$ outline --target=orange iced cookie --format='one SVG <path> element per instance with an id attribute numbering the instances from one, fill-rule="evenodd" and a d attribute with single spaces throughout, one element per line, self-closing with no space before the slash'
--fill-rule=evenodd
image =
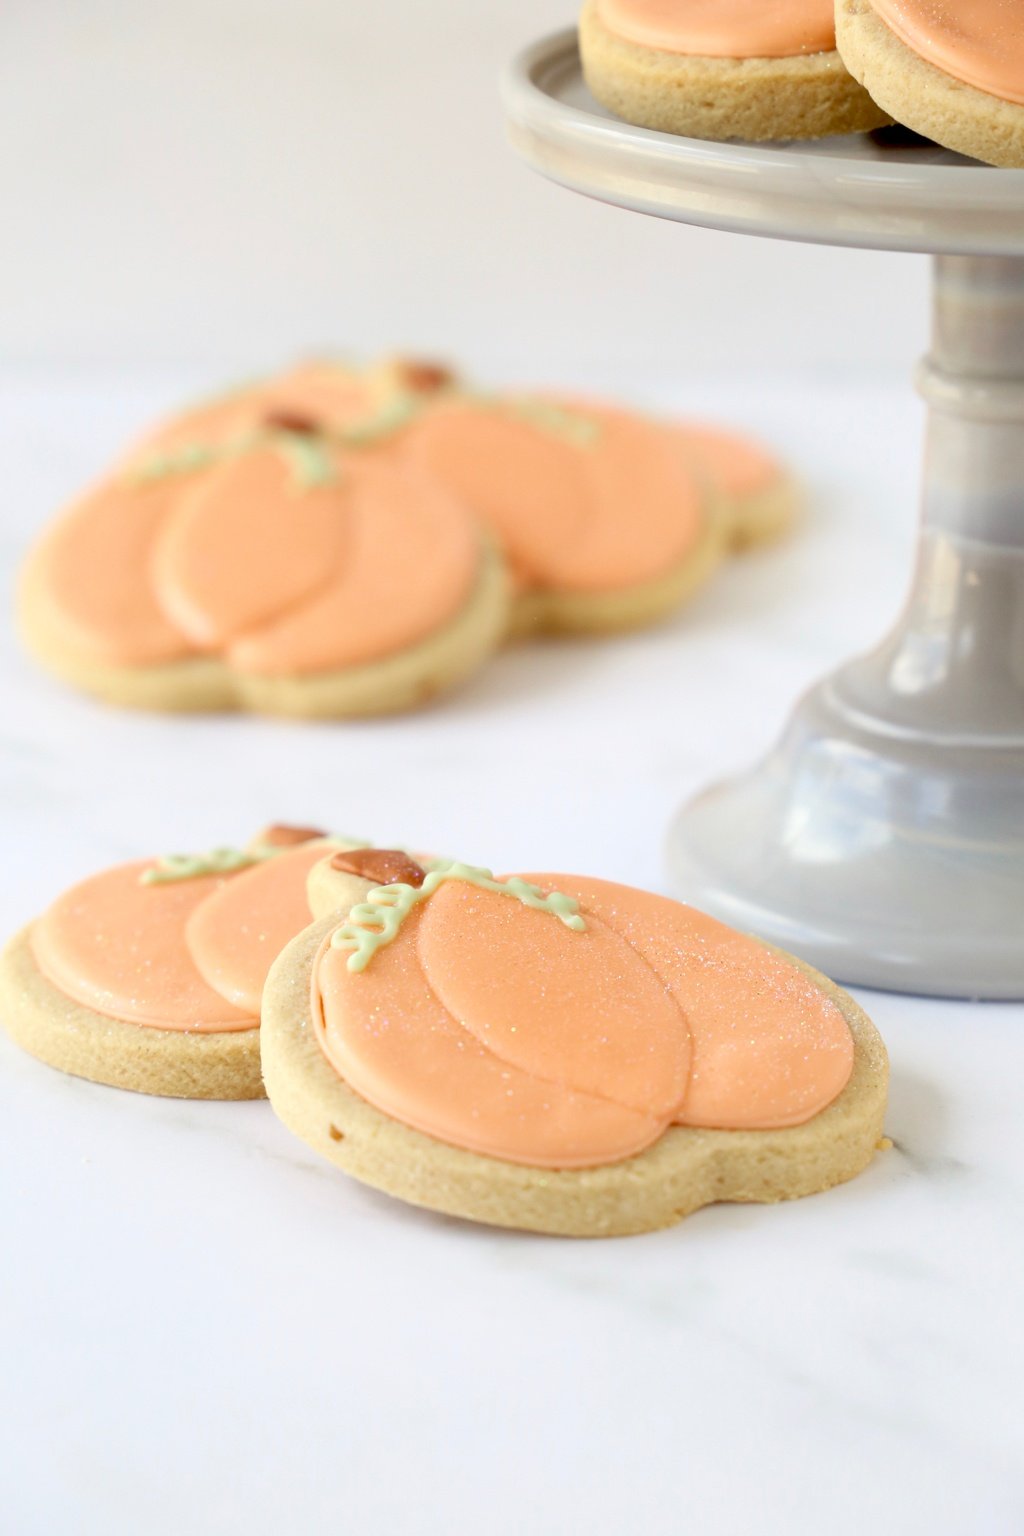
<path id="1" fill-rule="evenodd" d="M 515 584 L 514 624 L 520 629 L 603 631 L 650 622 L 680 604 L 712 572 L 723 551 L 725 528 L 702 480 L 691 472 L 666 427 L 620 408 L 533 397 L 483 398 L 453 397 L 425 407 L 400 438 L 403 454 L 473 510 L 501 544 Z"/>
<path id="2" fill-rule="evenodd" d="M 21 1046 L 54 1067 L 95 1081 L 150 1093 L 193 1098 L 262 1098 L 259 1043 L 260 1002 L 267 971 L 280 949 L 311 922 L 306 877 L 331 849 L 349 845 L 313 828 L 269 827 L 246 848 L 142 861 L 107 870 L 74 886 L 7 946 L 0 964 L 0 990 L 5 1028 Z"/>
<path id="3" fill-rule="evenodd" d="M 291 941 L 272 969 L 263 998 L 263 1071 L 272 1106 L 290 1128 L 349 1173 L 413 1203 L 491 1223 L 576 1235 L 610 1235 L 660 1227 L 713 1200 L 773 1201 L 812 1193 L 854 1176 L 870 1161 L 881 1133 L 887 1087 L 885 1048 L 854 1000 L 799 962 L 675 901 L 604 881 L 560 875 L 506 877 L 451 861 L 411 862 L 379 879 L 379 851 L 351 850 L 312 871 L 311 907 L 330 914 Z"/>
<path id="4" fill-rule="evenodd" d="M 848 69 L 880 105 L 902 124 L 948 148 L 997 166 L 1024 168 L 1024 16 L 1017 0 L 836 0 L 837 45 Z"/>
<path id="5" fill-rule="evenodd" d="M 799 512 L 800 494 L 796 481 L 778 459 L 759 443 L 738 433 L 704 424 L 688 422 L 679 426 L 678 435 L 688 462 L 711 484 L 720 502 L 731 549 L 741 549 L 779 537 L 790 529 Z"/>
<path id="6" fill-rule="evenodd" d="M 578 29 L 585 78 L 593 94 L 617 116 L 641 126 L 702 139 L 772 140 L 809 138 L 872 129 L 890 120 L 847 71 L 836 49 L 833 0 L 657 0 L 585 0 Z"/>
<path id="7" fill-rule="evenodd" d="M 21 626 L 29 648 L 58 675 L 115 703 L 163 709 L 249 708 L 284 714 L 339 717 L 409 707 L 452 685 L 480 664 L 500 640 L 507 623 L 507 585 L 501 559 L 470 513 L 449 492 L 395 455 L 374 453 L 371 445 L 395 435 L 410 413 L 394 390 L 374 412 L 332 429 L 317 414 L 313 379 L 307 379 L 306 408 L 215 407 L 204 436 L 186 441 L 171 427 L 49 529 L 29 559 L 20 597 Z"/>

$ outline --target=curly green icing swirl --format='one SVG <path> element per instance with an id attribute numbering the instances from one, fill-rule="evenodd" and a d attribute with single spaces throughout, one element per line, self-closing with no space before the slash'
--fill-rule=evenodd
<path id="1" fill-rule="evenodd" d="M 140 883 L 150 885 L 187 880 L 217 874 L 232 873 L 275 856 L 284 851 L 283 847 L 255 845 L 245 850 L 226 846 L 195 854 L 171 854 L 160 857 L 154 865 L 141 874 Z"/>
<path id="2" fill-rule="evenodd" d="M 421 886 L 398 883 L 373 887 L 367 894 L 366 900 L 351 909 L 346 922 L 333 933 L 331 947 L 352 949 L 346 969 L 362 973 L 378 950 L 393 942 L 405 919 L 414 908 L 429 899 L 443 882 L 456 879 L 517 900 L 524 906 L 553 915 L 572 931 L 584 931 L 586 925 L 575 899 L 557 891 L 545 894 L 539 887 L 519 877 L 498 881 L 489 870 L 452 860 L 433 863 Z"/>
<path id="3" fill-rule="evenodd" d="M 144 885 L 160 884 L 193 879 L 211 875 L 233 873 L 295 849 L 296 845 L 292 844 L 253 844 L 244 849 L 226 846 L 199 853 L 164 855 L 140 875 L 140 883 Z M 314 841 L 323 844 L 338 844 L 344 847 L 368 847 L 373 845 L 367 839 L 355 839 L 343 834 L 331 833 Z"/>

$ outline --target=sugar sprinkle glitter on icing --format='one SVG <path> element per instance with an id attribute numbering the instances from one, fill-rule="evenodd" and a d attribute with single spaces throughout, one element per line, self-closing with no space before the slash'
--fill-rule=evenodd
<path id="1" fill-rule="evenodd" d="M 428 899 L 446 881 L 459 880 L 485 890 L 512 897 L 528 908 L 549 913 L 574 932 L 583 932 L 586 926 L 576 899 L 556 891 L 546 894 L 537 886 L 518 877 L 498 881 L 489 870 L 453 860 L 431 861 L 428 874 L 420 887 L 399 883 L 371 888 L 365 901 L 352 908 L 345 923 L 332 934 L 331 947 L 352 949 L 346 968 L 354 973 L 363 971 L 379 949 L 391 943 L 412 909 Z"/>

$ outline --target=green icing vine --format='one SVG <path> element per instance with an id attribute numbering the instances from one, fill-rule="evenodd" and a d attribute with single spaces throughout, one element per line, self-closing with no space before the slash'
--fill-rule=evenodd
<path id="1" fill-rule="evenodd" d="M 354 447 L 370 445 L 385 439 L 405 427 L 422 410 L 422 401 L 413 393 L 399 393 L 363 419 L 352 422 L 339 428 L 336 435 L 343 444 Z"/>
<path id="2" fill-rule="evenodd" d="M 187 474 L 208 467 L 227 455 L 223 451 L 202 442 L 192 442 L 172 451 L 150 455 L 131 470 L 131 478 L 140 481 L 158 480 L 169 476 Z"/>
<path id="3" fill-rule="evenodd" d="M 200 854 L 173 854 L 160 857 L 155 865 L 142 873 L 140 883 L 150 885 L 182 881 L 214 874 L 233 873 L 304 845 L 292 843 L 278 845 L 255 844 L 246 849 L 220 847 Z M 317 841 L 352 847 L 372 847 L 368 841 L 332 833 Z"/>
<path id="4" fill-rule="evenodd" d="M 289 462 L 295 480 L 300 488 L 309 489 L 336 483 L 339 478 L 339 472 L 328 445 L 322 436 L 312 434 L 288 432 L 277 429 L 268 435 L 273 445 L 281 451 Z"/>
<path id="5" fill-rule="evenodd" d="M 571 931 L 584 931 L 586 925 L 575 899 L 557 891 L 545 894 L 536 886 L 518 877 L 497 881 L 489 870 L 452 860 L 433 862 L 420 888 L 403 883 L 373 887 L 367 894 L 367 899 L 350 910 L 347 921 L 332 934 L 331 947 L 352 949 L 346 967 L 353 972 L 362 972 L 379 949 L 391 943 L 398 933 L 404 920 L 416 906 L 429 899 L 442 883 L 451 880 L 460 880 L 482 889 L 514 898 L 526 907 L 554 915 Z"/>
<path id="6" fill-rule="evenodd" d="M 192 473 L 229 460 L 264 447 L 271 447 L 281 452 L 288 462 L 295 484 L 301 489 L 309 489 L 334 483 L 339 479 L 339 470 L 330 449 L 329 442 L 325 435 L 291 431 L 281 428 L 267 428 L 246 433 L 220 445 L 192 442 L 169 452 L 155 454 L 143 460 L 130 472 L 133 479 L 144 483 L 172 476 Z"/>
<path id="7" fill-rule="evenodd" d="M 140 883 L 150 885 L 182 881 L 209 875 L 234 872 L 275 856 L 285 850 L 284 846 L 255 845 L 248 850 L 222 846 L 200 854 L 174 854 L 162 856 L 155 865 L 142 873 Z"/>

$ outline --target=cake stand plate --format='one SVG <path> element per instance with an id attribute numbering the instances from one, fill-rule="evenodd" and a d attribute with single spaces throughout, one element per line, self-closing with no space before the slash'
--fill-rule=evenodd
<path id="1" fill-rule="evenodd" d="M 1024 998 L 1024 172 L 990 169 L 895 130 L 797 145 L 758 146 L 689 140 L 632 127 L 608 116 L 585 91 L 574 32 L 540 41 L 517 58 L 504 77 L 504 101 L 512 143 L 536 169 L 571 189 L 640 212 L 728 231 L 865 248 L 927 252 L 935 256 L 933 340 L 918 381 L 929 408 L 921 535 L 910 597 L 891 634 L 874 650 L 821 681 L 800 701 L 776 749 L 744 777 L 709 789 L 681 811 L 669 836 L 670 877 L 679 896 L 807 958 L 843 981 L 913 992 L 986 998 Z"/>

